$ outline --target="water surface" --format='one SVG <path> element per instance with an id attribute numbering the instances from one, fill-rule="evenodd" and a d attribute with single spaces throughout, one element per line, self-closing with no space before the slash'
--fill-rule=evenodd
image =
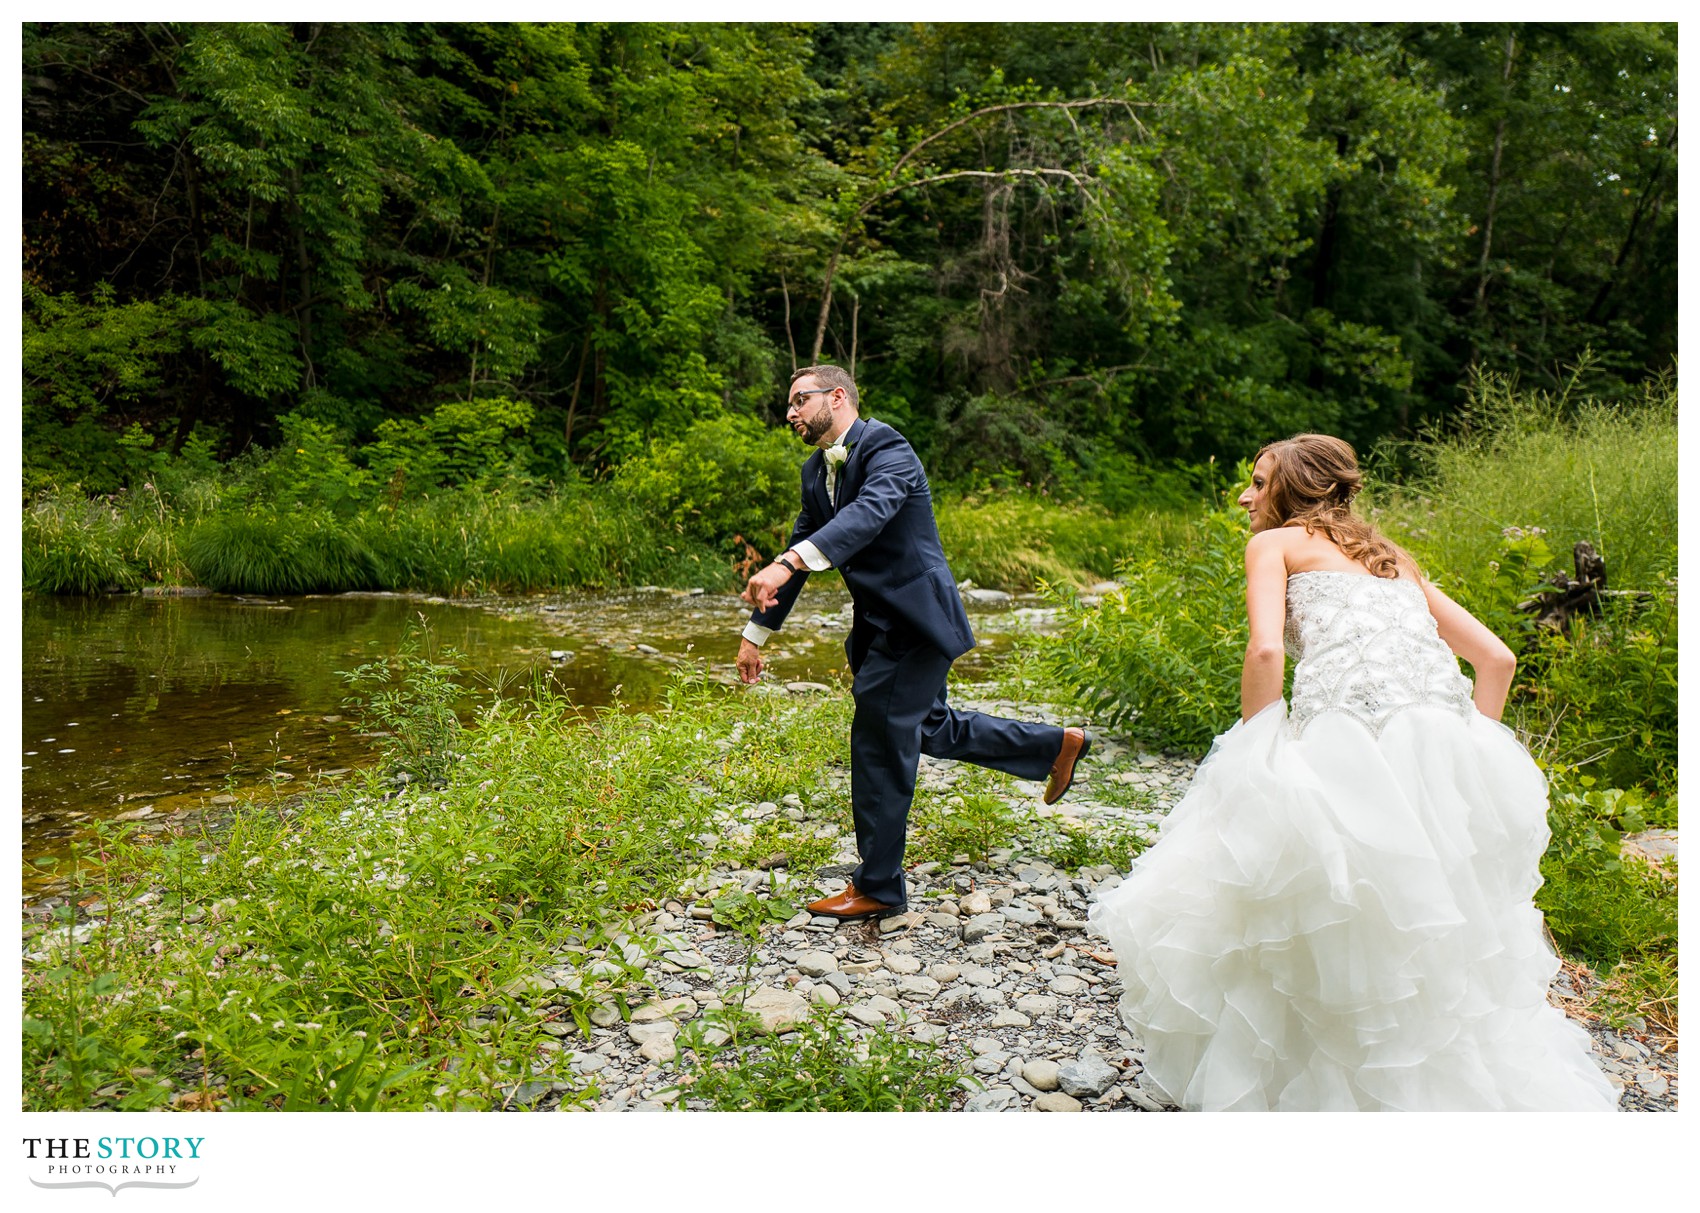
<path id="1" fill-rule="evenodd" d="M 342 673 L 394 654 L 410 631 L 422 642 L 460 651 L 469 698 L 498 684 L 507 695 L 524 695 L 539 679 L 587 709 L 612 704 L 638 709 L 651 706 L 683 666 L 728 681 L 747 607 L 733 595 L 638 589 L 619 593 L 461 602 L 407 595 L 339 595 L 265 599 L 220 595 L 193 597 L 26 598 L 23 607 L 22 814 L 26 888 L 42 888 L 41 859 L 63 858 L 92 821 L 121 816 L 148 821 L 242 797 L 294 792 L 317 781 L 335 780 L 373 759 L 379 740 L 365 732 Z M 810 585 L 786 626 L 765 646 L 770 681 L 837 682 L 847 678 L 842 643 L 850 623 L 844 590 Z M 982 677 L 1032 611 L 980 605 L 970 608 L 983 648 L 956 663 L 958 677 Z"/>

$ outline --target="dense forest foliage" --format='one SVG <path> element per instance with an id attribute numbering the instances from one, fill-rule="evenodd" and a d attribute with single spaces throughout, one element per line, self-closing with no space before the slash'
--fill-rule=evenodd
<path id="1" fill-rule="evenodd" d="M 935 24 L 240 24 L 26 24 L 23 33 L 24 487 L 118 491 L 167 458 L 215 466 L 252 450 L 342 451 L 350 478 L 397 497 L 500 473 L 543 485 L 606 472 L 707 417 L 777 422 L 790 369 L 821 358 L 854 368 L 869 412 L 904 428 L 940 480 L 1063 488 L 1090 481 L 1111 507 L 1137 497 L 1152 471 L 1238 457 L 1276 434 L 1321 427 L 1365 444 L 1451 417 L 1481 369 L 1552 387 L 1590 350 L 1589 390 L 1608 394 L 1670 369 L 1676 340 L 1676 27 L 1632 24 Z"/>

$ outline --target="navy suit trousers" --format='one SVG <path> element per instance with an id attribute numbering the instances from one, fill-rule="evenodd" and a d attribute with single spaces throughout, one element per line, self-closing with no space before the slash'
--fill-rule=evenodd
<path id="1" fill-rule="evenodd" d="M 1063 730 L 1056 726 L 1019 722 L 982 713 L 957 711 L 946 703 L 946 680 L 952 659 L 930 644 L 889 631 L 876 635 L 854 676 L 855 711 L 851 730 L 852 806 L 860 863 L 851 880 L 862 893 L 891 906 L 907 902 L 903 866 L 908 817 L 914 793 L 920 755 L 971 762 L 1032 780 L 1046 777 L 1062 748 Z"/>

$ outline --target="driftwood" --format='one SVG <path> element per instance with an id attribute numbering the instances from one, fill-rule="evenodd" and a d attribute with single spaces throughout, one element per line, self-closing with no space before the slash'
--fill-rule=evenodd
<path id="1" fill-rule="evenodd" d="M 1600 613 L 1603 599 L 1607 597 L 1650 598 L 1645 591 L 1608 591 L 1605 561 L 1590 543 L 1584 540 L 1576 543 L 1573 550 L 1575 573 L 1573 578 L 1561 572 L 1554 574 L 1548 584 L 1552 587 L 1540 591 L 1518 605 L 1518 610 L 1536 615 L 1537 626 L 1568 635 L 1572 619 L 1579 615 L 1592 616 Z"/>

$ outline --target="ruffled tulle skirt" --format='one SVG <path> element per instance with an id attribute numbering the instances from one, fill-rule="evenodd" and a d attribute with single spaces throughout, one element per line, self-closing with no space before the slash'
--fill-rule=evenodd
<path id="1" fill-rule="evenodd" d="M 1139 1085 L 1185 1108 L 1204 1110 L 1615 1110 L 1617 1095 L 1592 1056 L 1589 1036 L 1546 1002 L 1557 964 L 1532 901 L 1548 836 L 1545 779 L 1508 728 L 1479 715 L 1416 707 L 1392 716 L 1378 738 L 1351 716 L 1325 713 L 1292 738 L 1282 702 L 1221 735 L 1153 845 L 1090 913 L 1118 957 L 1125 1017 L 1142 1036 L 1145 1062 Z"/>

